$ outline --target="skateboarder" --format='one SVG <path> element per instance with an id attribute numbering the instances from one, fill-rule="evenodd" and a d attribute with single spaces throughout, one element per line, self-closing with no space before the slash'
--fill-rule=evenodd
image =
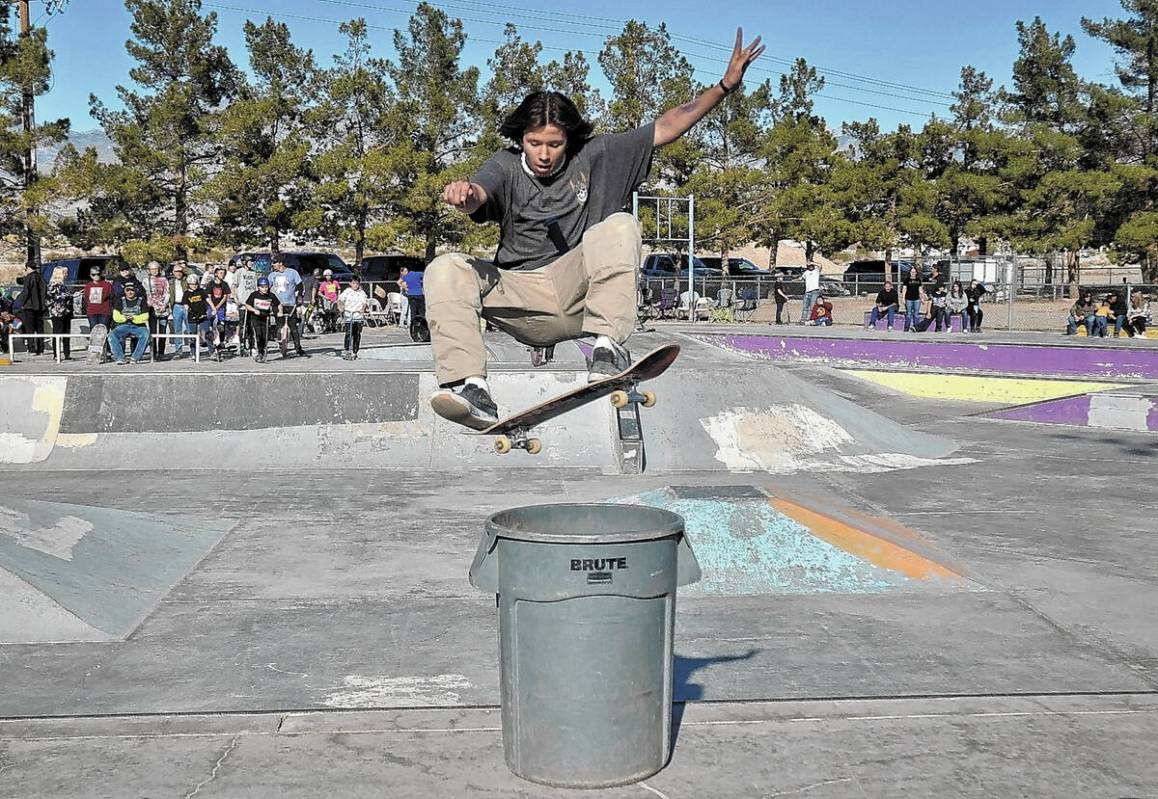
<path id="1" fill-rule="evenodd" d="M 467 426 L 480 429 L 497 421 L 497 410 L 486 381 L 486 356 L 480 328 L 480 316 L 525 344 L 544 347 L 584 335 L 596 336 L 591 362 L 591 381 L 618 373 L 631 363 L 624 343 L 635 327 L 635 294 L 642 236 L 635 218 L 621 211 L 649 172 L 654 148 L 674 142 L 740 85 L 747 67 L 763 52 L 759 37 L 745 47 L 740 29 L 724 78 L 690 102 L 669 110 L 653 122 L 626 133 L 592 136 L 592 128 L 568 98 L 557 92 L 536 91 L 525 98 L 499 129 L 515 145 L 492 156 L 470 181 L 454 181 L 443 191 L 442 199 L 478 223 L 500 223 L 499 249 L 493 262 L 453 253 L 436 258 L 426 269 L 424 288 L 439 390 L 431 400 L 438 413 Z"/>
<path id="2" fill-rule="evenodd" d="M 254 341 L 254 358 L 257 363 L 264 363 L 270 323 L 280 313 L 281 305 L 278 299 L 270 290 L 270 280 L 263 275 L 256 280 L 256 289 L 245 300 L 246 319 L 251 329 L 250 334 Z"/>

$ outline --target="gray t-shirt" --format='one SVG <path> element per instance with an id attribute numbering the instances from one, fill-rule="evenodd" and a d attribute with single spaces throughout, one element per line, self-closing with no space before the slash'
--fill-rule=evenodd
<path id="1" fill-rule="evenodd" d="M 557 259 L 561 253 L 549 234 L 549 222 L 556 220 L 568 250 L 577 246 L 586 230 L 623 209 L 650 171 L 654 142 L 654 122 L 631 131 L 595 136 L 576 153 L 569 156 L 561 171 L 549 179 L 535 179 L 524 170 L 521 151 L 513 148 L 498 152 L 487 161 L 472 180 L 486 191 L 489 200 L 471 216 L 475 222 L 499 222 L 501 230 L 495 265 L 507 269 L 538 269 Z"/>

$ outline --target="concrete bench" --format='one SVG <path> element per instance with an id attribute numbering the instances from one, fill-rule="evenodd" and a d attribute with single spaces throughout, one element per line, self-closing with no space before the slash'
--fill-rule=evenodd
<path id="1" fill-rule="evenodd" d="M 962 322 L 962 318 L 960 314 L 953 314 L 950 318 L 950 330 L 953 332 L 963 332 Z M 894 329 L 899 330 L 904 330 L 906 315 L 903 310 L 898 310 L 894 318 Z M 874 329 L 881 330 L 887 330 L 887 316 L 882 316 L 877 321 Z M 871 317 L 871 309 L 864 312 L 862 325 L 868 327 Z M 931 325 L 926 332 L 931 332 L 935 331 L 935 325 Z"/>

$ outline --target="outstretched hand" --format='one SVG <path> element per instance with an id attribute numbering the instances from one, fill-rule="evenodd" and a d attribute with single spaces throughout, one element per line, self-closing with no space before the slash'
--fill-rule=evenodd
<path id="1" fill-rule="evenodd" d="M 443 193 L 443 201 L 461 211 L 465 213 L 471 213 L 479 207 L 485 200 L 485 195 L 480 194 L 480 189 L 468 181 L 455 181 L 446 186 Z"/>
<path id="2" fill-rule="evenodd" d="M 734 46 L 728 66 L 723 79 L 724 85 L 730 90 L 736 88 L 743 81 L 744 75 L 749 66 L 765 51 L 765 47 L 761 43 L 761 37 L 757 36 L 753 41 L 746 46 L 743 45 L 743 29 L 738 27 Z"/>

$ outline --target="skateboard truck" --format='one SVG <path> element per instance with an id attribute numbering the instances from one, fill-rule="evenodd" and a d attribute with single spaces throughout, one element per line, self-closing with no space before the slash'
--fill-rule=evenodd
<path id="1" fill-rule="evenodd" d="M 494 449 L 499 454 L 507 454 L 513 449 L 523 449 L 533 456 L 542 452 L 542 445 L 540 439 L 533 437 L 528 437 L 528 429 L 516 429 L 511 431 L 509 435 L 498 435 L 494 440 Z"/>
<path id="2" fill-rule="evenodd" d="M 646 408 L 652 408 L 656 403 L 657 399 L 655 393 L 651 391 L 639 391 L 637 386 L 633 386 L 628 390 L 620 390 L 610 393 L 610 399 L 611 403 L 615 408 L 620 409 L 627 407 L 628 404 L 639 404 Z"/>

